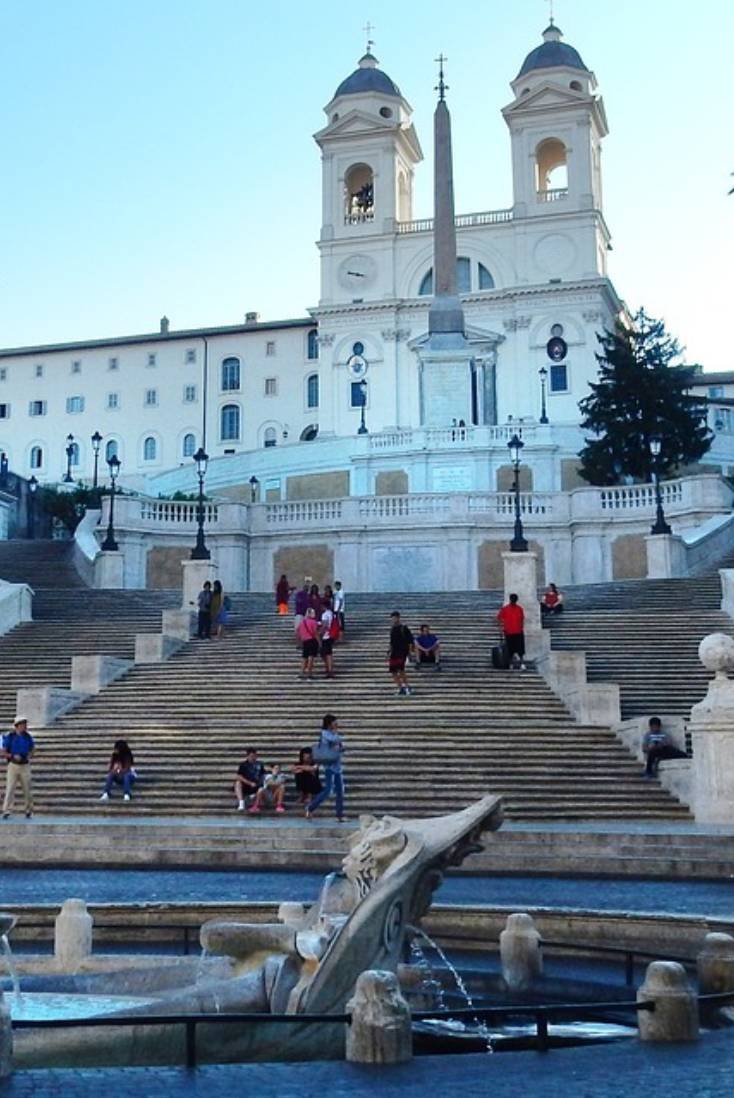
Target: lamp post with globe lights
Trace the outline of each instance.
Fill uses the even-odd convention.
[[[198,482],[197,527],[196,543],[191,553],[191,560],[209,560],[211,555],[205,543],[204,530],[204,481],[209,457],[201,445],[193,456],[196,467]]]
[[[665,518],[662,501],[659,470],[659,460],[662,448],[662,436],[654,435],[649,438],[649,447],[653,462],[653,472],[655,488],[656,512],[656,519],[651,529],[651,535],[666,534],[671,534],[672,530]]]
[[[107,530],[105,539],[101,547],[103,551],[118,551],[119,548],[115,538],[114,523],[114,506],[116,483],[121,463],[116,454],[113,454],[107,462],[109,471],[110,481],[110,501]]]
[[[507,443],[514,471],[514,501],[515,513],[514,532],[509,549],[513,552],[528,552],[528,543],[525,538],[521,516],[519,480],[519,473],[521,454],[525,442],[515,432],[512,437]]]

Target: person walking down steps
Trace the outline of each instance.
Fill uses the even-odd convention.
[[[310,819],[323,802],[334,793],[336,799],[335,808],[338,821],[344,823],[344,781],[342,767],[342,756],[344,752],[344,744],[339,732],[337,716],[328,712],[323,719],[319,741],[312,749],[313,762],[324,767],[324,788],[306,805],[305,816]]]
[[[27,720],[23,715],[16,715],[14,723],[13,731],[2,737],[2,746],[7,766],[5,795],[3,804],[2,819],[9,818],[14,803],[17,786],[20,785],[24,796],[24,808],[26,818],[31,818],[33,810],[33,803],[31,773],[31,759],[35,746],[33,738],[29,732]]]
[[[415,649],[414,637],[409,628],[401,622],[401,617],[399,611],[395,611],[390,614],[391,626],[387,658],[388,668],[397,688],[396,692],[398,696],[409,696],[412,692],[408,684],[405,667],[408,657]]]

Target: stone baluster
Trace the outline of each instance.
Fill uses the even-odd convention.
[[[86,903],[80,899],[68,899],[62,906],[61,910],[55,921],[55,941],[54,952],[57,965],[60,970],[75,973],[92,953],[93,927],[93,919],[87,910]]]
[[[412,1057],[411,1010],[401,994],[396,976],[392,972],[373,970],[361,973],[357,980],[353,996],[346,1006],[352,1017],[351,1025],[347,1025],[346,1042],[346,1059],[353,1063],[390,1064],[408,1062]]]
[[[651,1001],[654,1005],[654,1011],[641,1010],[637,1012],[639,1037],[642,1041],[657,1042],[688,1042],[697,1041],[699,1034],[698,998],[689,983],[684,967],[677,962],[655,961],[648,966],[643,984],[638,988],[637,1002]]]

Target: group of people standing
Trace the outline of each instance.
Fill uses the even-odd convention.
[[[212,581],[206,580],[197,598],[197,639],[212,639],[212,634],[220,640],[224,634],[224,628],[228,624],[231,601],[224,593],[221,582],[217,580]]]
[[[301,678],[311,682],[314,677],[314,664],[318,655],[322,659],[326,678],[334,679],[334,645],[345,633],[345,594],[340,581],[335,581],[334,586],[326,584],[322,593],[318,586],[306,580],[302,588],[295,592],[294,609],[294,632],[296,643],[301,646],[302,663]],[[276,601],[278,614],[288,614],[288,601],[294,589],[289,584],[286,575],[282,575],[276,588]]]

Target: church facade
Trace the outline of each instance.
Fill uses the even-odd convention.
[[[608,123],[593,73],[552,23],[511,81],[512,97],[502,111],[509,132],[514,194],[506,209],[452,215],[455,244],[455,289],[462,313],[464,347],[460,365],[426,350],[431,310],[439,295],[434,269],[437,238],[433,219],[415,219],[413,205],[414,178],[424,156],[409,101],[368,50],[325,107],[325,123],[315,135],[323,167],[321,226],[319,237],[320,300],[304,317],[264,324],[252,313],[240,324],[212,329],[172,330],[165,317],[158,332],[120,338],[0,351],[0,446],[15,473],[53,483],[65,475],[90,482],[95,459],[91,436],[98,431],[100,477],[112,453],[121,458],[121,483],[153,495],[194,488],[193,454],[202,444],[210,456],[207,490],[249,501],[253,483],[262,500],[506,489],[512,476],[506,443],[516,430],[524,441],[521,487],[560,492],[578,487],[579,404],[596,374],[597,333],[625,311],[606,270],[610,238],[603,211],[601,152]]]

